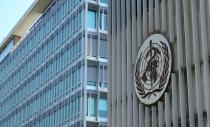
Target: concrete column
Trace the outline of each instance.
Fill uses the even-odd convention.
[[[121,104],[122,96],[122,75],[121,77],[122,71],[122,61],[121,63],[122,59],[121,46],[122,45],[121,38],[121,12],[120,14],[121,10],[120,7],[121,3],[120,0],[116,0],[117,4],[117,25],[116,23],[117,27],[117,46],[116,51],[117,49],[117,127],[122,127],[122,102]]]
[[[117,98],[117,78],[116,74],[117,75],[116,71],[117,65],[116,57],[117,53],[116,50],[117,46],[116,41],[116,0],[112,0],[112,127],[117,127],[117,108],[116,104]]]
[[[163,119],[163,103],[162,102],[158,102],[158,127],[163,127],[164,126]]]
[[[130,16],[131,12],[131,2],[130,0],[126,0],[126,14],[127,18],[126,16],[127,26],[127,99],[128,97],[127,104],[127,114],[128,112],[127,116],[128,120],[127,123],[127,127],[130,126],[128,127],[133,127],[133,102],[132,97],[133,91],[132,87],[133,89],[132,74],[132,36],[131,31],[132,33],[131,26],[131,18],[130,20],[131,14]]]
[[[177,49],[178,55],[178,63],[179,79],[179,83],[180,105],[181,121],[181,125],[182,127],[186,127],[186,104],[185,106],[186,100],[186,96],[185,92],[186,94],[184,83],[183,65],[183,41],[182,34],[181,13],[180,0],[176,0],[176,22],[177,38],[177,43],[178,51]]]
[[[154,15],[153,12],[154,14],[153,9],[153,0],[149,0],[149,33],[153,33],[154,31]]]
[[[126,113],[127,107],[127,98],[126,100],[127,92],[127,85],[126,87],[127,82],[126,65],[127,67],[126,60],[126,54],[127,56],[126,51],[126,28],[125,23],[126,19],[125,15],[126,11],[125,8],[126,0],[121,0],[121,19],[122,23],[121,38],[122,48],[121,52],[122,56],[121,54],[122,60],[121,58],[122,62],[122,69],[121,67],[122,71],[121,75],[122,77],[122,112],[121,110],[122,114],[122,127],[127,127],[127,111]]]
[[[191,0],[191,4],[192,20],[192,31],[193,43],[194,55],[195,71],[195,81],[196,93],[197,107],[198,119],[198,123],[199,127],[204,127],[203,112],[203,102],[201,80],[201,75],[200,58],[200,50],[198,38],[198,22],[197,5],[196,0]]]
[[[160,0],[155,0],[155,30],[160,30]]]
[[[189,113],[189,117],[190,127],[194,127],[195,125],[194,108],[193,93],[195,92],[193,92],[192,83],[192,70],[191,53],[191,46],[190,41],[191,43],[190,36],[190,28],[189,24],[190,26],[189,17],[189,0],[183,0],[184,12],[184,23],[185,33],[184,31],[185,35],[185,48],[186,62],[187,74],[187,78],[188,98]]]
[[[166,127],[171,127],[171,118],[170,105],[170,94],[166,92],[165,95],[165,117]]]
[[[206,0],[202,0],[198,1],[200,2],[200,16],[201,32],[201,36],[203,56],[204,72],[204,77],[205,91],[206,99],[207,115],[207,121],[208,127],[210,127],[210,116],[209,118],[210,112],[210,99],[207,97],[210,97],[210,91],[209,93],[210,89],[209,78],[210,77],[209,72],[209,56],[208,51],[209,53],[208,48],[208,34],[207,27],[208,29],[207,23],[206,4]]]
[[[175,26],[174,21],[175,23],[174,18],[174,3],[175,5],[174,0],[168,0],[168,16],[169,28],[168,32],[169,30],[169,38],[170,42],[174,42],[175,36],[174,38],[175,34],[173,33],[175,33],[174,28]]]
[[[166,21],[167,18],[166,14],[167,16],[166,9],[166,0],[162,0],[161,5],[161,28],[162,32],[166,32],[167,30],[167,19]]]
[[[171,75],[172,83],[172,103],[173,117],[173,127],[178,127],[179,123],[178,125],[178,101],[177,98],[178,100],[177,95],[178,97],[177,92],[177,87],[178,85],[176,80],[176,76],[173,72]]]

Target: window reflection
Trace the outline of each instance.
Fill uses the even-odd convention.
[[[96,12],[92,10],[88,10],[88,28],[95,29],[96,29]]]

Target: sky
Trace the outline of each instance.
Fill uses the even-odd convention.
[[[16,24],[19,20],[24,14],[27,10],[32,4],[35,0],[1,0],[0,3],[0,44],[3,40]]]

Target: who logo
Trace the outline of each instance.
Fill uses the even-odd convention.
[[[144,104],[148,105],[153,104],[158,101],[165,91],[167,87],[170,76],[171,70],[172,59],[171,50],[169,44],[167,40],[163,35],[159,34],[153,34],[147,38],[144,42],[138,53],[136,60],[134,74],[134,81],[136,93],[138,97]]]

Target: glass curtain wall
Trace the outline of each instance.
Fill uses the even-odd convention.
[[[38,126],[46,127],[59,125],[61,126],[78,121],[80,125],[82,112],[81,108],[82,100],[81,88],[83,72],[84,68],[82,62],[84,39],[82,32],[83,26],[84,8],[82,8],[83,3],[82,0],[55,0],[30,30],[30,32],[13,53],[0,64],[0,127],[29,126],[37,127]],[[71,113],[63,113],[69,110]],[[49,121],[55,121],[50,123]]]

